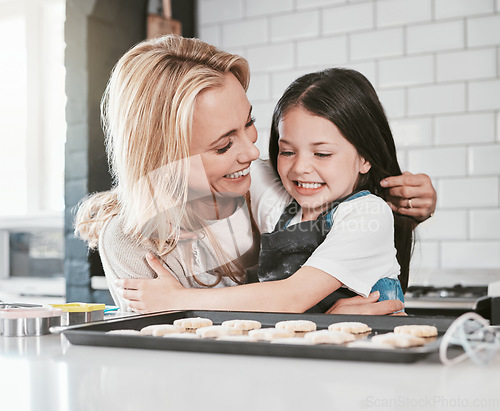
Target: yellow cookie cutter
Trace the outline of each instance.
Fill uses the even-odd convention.
[[[63,310],[63,312],[89,312],[103,310],[105,309],[105,304],[93,303],[68,303],[64,304],[50,304],[51,307],[55,308],[59,308]]]

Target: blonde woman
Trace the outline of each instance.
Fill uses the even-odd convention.
[[[249,195],[251,163],[258,158],[259,152],[254,144],[257,138],[251,106],[246,96],[249,79],[248,63],[241,57],[227,53],[196,39],[168,36],[138,44],[121,58],[113,71],[103,99],[102,109],[108,155],[115,183],[113,190],[91,196],[81,203],[76,220],[76,234],[89,242],[89,246],[98,248],[113,299],[121,307],[141,311],[162,310],[162,295],[159,280],[147,281],[157,276],[146,261],[146,254],[155,255],[183,286],[189,288],[226,287],[250,282],[249,269],[257,263],[259,245],[258,230],[251,216]],[[429,194],[435,195],[429,180],[421,184],[421,176],[395,176],[394,188],[396,197],[402,196],[396,191],[412,189],[412,198],[418,197],[423,199],[413,202],[420,207],[405,208],[421,218],[433,210],[436,200],[428,202]],[[374,303],[376,295],[366,299],[354,298],[339,302],[337,312],[391,313],[402,308],[397,300]],[[128,284],[127,301],[116,285],[116,279],[131,279],[136,281]],[[191,233],[189,241],[180,241],[180,232]],[[400,182],[402,177],[410,179],[410,184]],[[243,300],[240,309],[246,309]]]

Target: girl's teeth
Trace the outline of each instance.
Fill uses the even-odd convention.
[[[321,187],[324,184],[318,183],[305,183],[297,182],[297,185],[300,187],[311,189],[313,189]]]
[[[244,176],[248,174],[249,174],[250,170],[249,166],[248,168],[235,173],[228,174],[223,177],[228,178],[236,178]]]

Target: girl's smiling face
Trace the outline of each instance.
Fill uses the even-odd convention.
[[[279,149],[277,165],[279,175],[286,190],[301,205],[303,213],[303,221],[316,219],[321,212],[328,208],[329,203],[346,196],[354,190],[359,174],[366,174],[372,165],[359,155],[355,147],[342,135],[337,127],[330,121],[322,117],[314,115],[301,107],[294,107],[286,112],[279,123]]]
[[[252,109],[242,86],[233,74],[226,74],[225,83],[220,87],[215,87],[204,90],[198,95],[193,114],[192,133],[190,152],[192,166],[189,184],[190,191],[200,197],[211,193],[223,195],[244,195],[250,189],[250,179],[249,168],[252,161],[258,158],[260,152],[254,144],[257,139],[257,133],[251,113]]]

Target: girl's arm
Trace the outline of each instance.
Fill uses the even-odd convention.
[[[158,280],[143,280],[125,279],[117,280],[116,285],[122,289],[122,297],[129,301],[129,307],[139,312],[147,312],[174,309],[191,309],[214,310],[246,311],[283,312],[303,312],[323,299],[342,285],[337,279],[314,267],[302,267],[292,276],[284,280],[250,284],[232,287],[205,289],[184,288],[157,259],[148,254],[148,262],[158,275]]]

